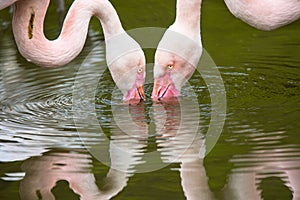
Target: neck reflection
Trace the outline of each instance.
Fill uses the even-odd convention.
[[[149,126],[146,121],[145,112],[145,105],[143,103],[136,105],[125,105],[115,106],[113,110],[113,118],[110,124],[110,138],[108,146],[108,152],[110,160],[110,169],[99,185],[92,170],[93,166],[92,160],[92,156],[86,152],[71,150],[60,152],[51,151],[39,157],[34,157],[24,162],[23,169],[26,174],[21,183],[20,191],[22,199],[33,199],[40,195],[44,199],[54,199],[52,192],[53,189],[60,180],[64,180],[68,182],[70,189],[82,199],[110,199],[118,194],[125,188],[130,177],[137,172],[137,166],[143,162],[143,156],[145,156],[148,138]],[[188,199],[212,199],[213,196],[209,188],[205,169],[203,163],[203,159],[200,159],[200,150],[204,143],[203,135],[199,131],[199,112],[195,112],[192,101],[187,98],[179,99],[166,103],[159,103],[153,104],[153,120],[155,124],[155,138],[157,145],[157,150],[163,162],[167,164],[176,163],[180,163],[180,175],[182,187],[185,195]]]
[[[26,174],[20,185],[20,193],[21,199],[55,199],[53,191],[58,182],[63,180],[68,182],[70,190],[84,200],[103,199],[109,199],[117,194],[126,186],[128,178],[128,173],[126,172],[116,170],[111,168],[108,172],[105,178],[101,181],[105,184],[100,188],[97,186],[95,177],[92,171],[92,157],[85,152],[78,152],[71,150],[73,151],[50,151],[39,157],[34,157],[25,161],[22,167]]]
[[[117,110],[119,118],[112,121],[111,138],[109,145],[110,167],[106,176],[101,182],[101,187],[98,186],[95,176],[92,170],[93,166],[92,160],[92,156],[85,151],[77,151],[73,149],[62,151],[50,151],[38,157],[33,157],[25,161],[22,167],[26,174],[20,185],[20,195],[22,199],[54,199],[53,190],[59,181],[63,180],[68,182],[69,188],[83,200],[104,199],[110,199],[115,196],[126,187],[129,177],[133,175],[134,167],[140,159],[136,154],[144,147],[145,140],[143,139],[147,133],[147,124],[144,122],[143,113],[144,108],[142,104],[128,108],[133,117],[133,122],[138,124],[139,129],[134,129],[129,133],[125,134],[123,130],[128,126],[121,116],[128,116],[123,113],[127,110],[120,107]]]
[[[199,113],[194,110],[192,105],[195,105],[187,98],[182,98],[181,100],[177,99],[173,99],[172,102],[158,104],[154,105],[154,118],[156,126],[158,149],[161,153],[162,160],[166,163],[180,163],[180,170],[181,184],[185,195],[187,199],[213,199],[213,195],[210,190],[208,185],[208,181],[203,163],[203,159],[200,159],[200,150],[204,144],[204,137],[199,131]]]

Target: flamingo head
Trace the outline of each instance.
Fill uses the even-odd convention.
[[[180,91],[185,82],[191,77],[195,70],[195,66],[188,62],[189,61],[178,56],[173,53],[158,49],[155,54],[154,77],[154,85],[152,93],[152,98],[155,100],[160,100],[163,98],[168,98],[180,96]]]
[[[123,94],[123,101],[130,103],[139,103],[140,101],[145,99],[144,89],[145,73],[145,57],[143,52],[141,49],[136,51],[128,53],[122,56],[109,65],[109,69],[111,73],[112,77],[116,84]]]

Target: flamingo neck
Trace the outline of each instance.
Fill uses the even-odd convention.
[[[18,0],[4,0],[6,1],[2,0],[4,1],[0,1],[0,10],[1,10],[11,5]]]
[[[20,0],[15,3],[15,10],[13,20],[13,30],[16,42],[20,52],[26,59],[39,65],[48,67],[55,66],[60,66],[68,63],[78,55],[82,49],[84,45],[88,30],[89,22],[92,16],[96,16],[100,20],[106,40],[114,36],[124,32],[116,11],[108,0],[75,0],[70,8],[64,21],[61,33],[57,39],[51,41],[46,38],[44,34],[44,21],[46,13],[50,0],[44,0],[40,1],[32,0]]]
[[[176,11],[176,18],[174,24],[172,25],[175,30],[189,36],[193,39],[199,40],[197,39],[200,35],[200,26],[201,4],[202,0],[187,0],[189,1],[183,0],[177,0]]]

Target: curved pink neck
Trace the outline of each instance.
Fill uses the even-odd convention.
[[[13,4],[13,3],[17,1],[18,0],[1,0],[0,3],[0,10],[1,10]]]
[[[200,22],[201,8],[201,4],[202,0],[187,0],[189,1],[183,0],[177,0],[176,11],[176,18],[174,24],[172,25],[172,29],[176,31],[184,34],[198,41],[200,36]]]
[[[68,63],[78,55],[82,49],[84,45],[88,30],[89,22],[92,16],[96,16],[100,20],[106,40],[113,36],[124,32],[117,14],[110,2],[107,0],[75,0],[69,10],[65,19],[60,36],[55,40],[49,41],[44,34],[44,20],[50,0],[20,0],[15,3],[15,7],[13,21],[13,31],[18,48],[21,54],[29,61],[39,65],[49,67],[56,66],[60,66]]]

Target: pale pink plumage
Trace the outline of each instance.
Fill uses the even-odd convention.
[[[126,40],[124,41],[125,45],[136,47],[136,51],[128,53],[124,52],[123,56],[108,64],[112,76],[118,87],[121,88],[125,100],[136,99],[144,99],[144,94],[143,87],[145,75],[145,58],[142,50],[136,42],[124,31],[116,11],[108,0],[75,0],[71,6],[64,21],[61,33],[57,39],[50,41],[45,36],[43,26],[46,13],[50,0],[10,0],[9,2],[5,1],[0,1],[0,9],[5,8],[14,2],[13,31],[17,46],[21,54],[29,61],[42,66],[52,67],[65,65],[75,58],[81,51],[84,46],[90,20],[92,16],[96,16],[101,23],[106,41],[111,40],[120,35],[125,35]],[[132,78],[128,79],[118,80],[122,77],[118,76],[119,71],[130,71]]]
[[[224,0],[230,12],[238,18],[252,26],[258,29],[263,30],[272,30],[288,24],[300,18],[300,0]]]
[[[200,18],[201,0],[195,0],[189,1],[181,0],[177,0],[176,11],[176,17],[175,21],[167,30],[159,44],[155,55],[154,78],[154,87],[152,93],[152,98],[160,100],[161,99],[180,95],[180,90],[183,85],[192,75],[196,68],[202,52],[202,47],[200,31]]]
[[[159,99],[166,97],[179,96],[182,85],[190,78],[194,71],[202,52],[200,29],[200,16],[201,0],[193,0],[187,1],[181,0],[177,0],[176,15],[176,21],[168,28],[159,45],[155,55],[154,78],[155,79],[152,94],[152,99]],[[300,18],[300,0],[224,0],[232,14],[256,28],[263,30],[271,30],[288,24]],[[168,36],[171,31],[183,35],[180,36],[172,38]],[[168,66],[172,66],[172,69],[168,70]],[[185,39],[182,36],[185,36]]]

